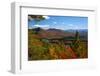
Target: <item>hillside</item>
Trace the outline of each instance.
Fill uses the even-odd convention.
[[[37,27],[39,28],[29,29],[32,30],[36,33],[37,33],[38,36],[42,38],[59,38],[70,37],[74,37],[77,30],[63,30],[51,28],[52,29],[44,29]],[[78,30],[79,34],[81,39],[87,40],[87,30]]]
[[[75,31],[75,29],[72,33],[72,31],[67,31],[69,30],[66,31],[58,29],[45,29],[39,28],[36,28],[32,29],[28,29],[28,60],[44,60],[59,59],[68,59],[83,58],[87,58],[88,56],[88,49],[87,42],[88,44],[87,36],[88,35],[84,34],[81,33],[85,33],[87,31],[78,32],[80,31]],[[81,34],[83,35],[80,36],[80,33]]]

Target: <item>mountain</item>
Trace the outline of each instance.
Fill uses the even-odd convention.
[[[68,29],[70,30],[65,30],[65,32],[76,33],[76,31],[78,31],[80,36],[87,36],[88,32],[88,29]]]
[[[69,32],[71,33],[67,32],[66,32],[62,30],[58,29],[53,29],[55,28],[44,30],[46,29],[38,28],[34,28],[33,30],[38,33],[38,35],[42,38],[58,38],[69,37],[70,36],[72,37],[76,34]]]
[[[59,29],[49,28],[51,29],[47,29],[47,31],[59,32],[63,32],[63,31]]]
[[[69,30],[62,30],[53,28],[47,29],[43,29],[39,27],[37,28],[31,29],[36,32],[37,35],[41,38],[58,38],[71,37],[71,38],[75,37],[76,31],[78,31],[80,36],[80,38],[85,39],[86,41],[87,38],[88,30],[86,29],[72,30],[73,29]]]

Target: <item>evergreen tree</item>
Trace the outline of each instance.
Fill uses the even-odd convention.
[[[29,15],[28,18],[29,22],[30,20],[34,20],[36,23],[34,24],[39,24],[40,21],[45,20],[45,17],[41,15]]]
[[[86,58],[87,56],[87,50],[86,43],[82,42],[80,38],[79,33],[80,32],[76,31],[75,38],[71,45],[72,49],[74,50],[78,58]]]

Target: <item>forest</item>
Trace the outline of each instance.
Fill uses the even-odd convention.
[[[57,36],[56,32],[53,33],[51,34],[49,29],[49,32],[46,30],[44,30],[40,28],[36,28],[34,29],[29,29],[28,32],[28,57],[29,55],[28,59],[29,58],[28,60],[42,60],[57,59],[70,59],[83,58],[87,58],[88,56],[87,41],[86,39],[82,40],[83,39],[79,36],[79,32],[77,30],[74,35],[75,36],[69,37],[64,37],[60,35],[59,34],[56,38],[54,34],[55,33]],[[46,34],[43,33],[48,33]],[[48,35],[49,34],[49,37]]]

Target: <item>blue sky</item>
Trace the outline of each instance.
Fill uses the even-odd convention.
[[[39,27],[46,29],[53,28],[65,30],[72,29],[88,29],[88,17],[84,17],[74,16],[42,16],[45,17],[45,20],[43,20],[37,23],[39,24],[36,24],[36,21],[33,19],[29,20],[28,23],[28,28],[32,28]]]

